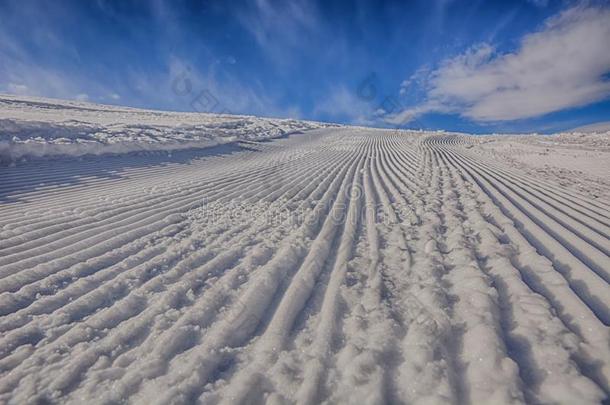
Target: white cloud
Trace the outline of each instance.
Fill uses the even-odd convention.
[[[610,131],[610,121],[602,121],[604,122],[599,122],[591,124],[581,126],[571,129],[571,131],[578,132],[603,132]]]
[[[35,53],[30,52],[15,39],[15,34],[4,32],[0,24],[0,92],[6,92],[21,95],[55,97],[59,98],[83,100],[95,99],[95,95],[109,92],[104,86],[86,75],[47,66],[41,62]],[[58,53],[63,54],[63,50],[54,46]]]
[[[277,117],[296,118],[301,116],[300,110],[294,106],[282,104],[259,83],[254,80],[247,83],[242,82],[218,64],[212,64],[204,71],[191,63],[178,57],[172,56],[168,62],[169,74],[167,88],[171,90],[170,98],[174,104],[188,111],[216,113],[231,113],[235,114],[244,113]],[[153,94],[159,84],[146,81],[141,81],[142,93]]]
[[[328,96],[318,102],[314,110],[314,115],[319,117],[320,115],[325,114],[336,119],[340,119],[347,118],[352,124],[359,125],[372,125],[375,121],[376,113],[375,104],[359,97],[355,93],[344,86],[340,85],[331,89]]]
[[[7,89],[9,93],[13,94],[22,95],[27,95],[29,94],[29,90],[28,86],[23,84],[17,83],[8,83],[7,85]]]
[[[490,44],[481,44],[454,58],[446,60],[435,70],[428,73],[423,85],[426,93],[426,100],[420,104],[387,118],[391,122],[406,122],[428,112],[454,112],[478,122],[512,120],[533,117],[602,100],[610,96],[610,82],[603,77],[610,69],[610,52],[608,46],[610,35],[610,9],[578,6],[547,20],[540,31],[527,35],[522,39],[519,49],[512,53],[498,54]],[[407,80],[404,84],[409,85],[416,80]]]
[[[315,6],[310,2],[300,0],[287,2],[276,2],[268,0],[256,0],[247,7],[243,8],[237,15],[237,19],[243,26],[255,39],[258,45],[278,64],[285,64],[290,61],[286,56],[288,52],[301,52],[306,41],[321,30],[320,23],[320,17]]]
[[[529,2],[538,7],[542,8],[547,6],[549,2],[549,0],[528,0]]]
[[[58,97],[61,98],[73,98],[79,93],[80,87],[75,85],[74,80],[59,72],[37,66],[35,63],[26,63],[10,58],[5,58],[0,61],[0,91],[5,91],[11,93],[22,95]],[[0,48],[0,58],[5,55]]]
[[[448,113],[457,112],[454,107],[442,104],[434,100],[430,100],[414,107],[412,107],[404,110],[398,113],[389,115],[384,118],[387,123],[400,126],[401,125],[406,124],[415,120],[422,115],[433,112]]]

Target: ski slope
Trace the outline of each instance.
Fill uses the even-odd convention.
[[[479,139],[462,135],[378,130],[346,127],[313,129],[268,141],[245,140],[204,149],[186,149],[165,153],[126,154],[35,160],[0,168],[0,403],[130,403],[153,404],[180,403],[226,404],[241,403],[427,403],[601,403],[610,393],[610,202],[583,194],[549,176],[536,176],[484,149]]]

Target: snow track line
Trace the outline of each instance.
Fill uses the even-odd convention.
[[[531,290],[544,296],[558,314],[563,323],[572,331],[582,338],[588,345],[581,348],[584,361],[596,383],[608,393],[610,377],[610,350],[607,343],[610,339],[610,328],[604,324],[586,302],[569,284],[565,277],[554,268],[551,261],[539,255],[526,237],[518,230],[510,217],[506,217],[494,197],[487,192],[484,180],[475,178],[457,162],[453,158],[451,154],[444,155],[475,185],[481,189],[481,196],[488,200],[487,205],[490,209],[489,213],[503,229],[508,240],[517,250],[517,254],[508,256],[509,261],[522,273],[523,279]],[[601,353],[601,363],[594,359],[598,356],[594,353]]]
[[[610,217],[609,217],[603,213],[609,210],[592,210],[583,205],[571,200],[567,194],[557,193],[550,193],[543,188],[537,185],[537,181],[521,176],[517,176],[508,171],[497,168],[493,170],[498,174],[504,176],[507,180],[511,180],[515,184],[522,185],[526,185],[529,189],[537,191],[544,198],[548,200],[557,202],[559,206],[586,216],[586,218],[582,218],[582,220],[586,220],[589,218],[595,221],[594,223],[600,224],[606,227],[610,226]],[[479,162],[479,164],[483,164],[483,162]]]
[[[471,154],[456,150],[455,152],[467,155],[472,158],[493,168],[494,172],[499,172],[519,180],[525,183],[529,183],[538,188],[545,191],[552,198],[561,198],[595,213],[601,216],[607,220],[610,219],[610,215],[608,212],[610,209],[610,203],[605,203],[601,201],[589,199],[577,194],[573,191],[562,187],[547,181],[534,178],[530,175],[526,175],[507,168],[499,166],[495,163]]]
[[[28,294],[32,297],[33,297],[33,293]],[[304,188],[304,190],[305,190],[305,189]]]
[[[591,201],[566,188],[488,159],[469,137],[335,127],[271,141],[220,147],[215,151],[178,151],[171,155],[121,156],[25,163],[0,174],[0,402],[137,403],[424,403],[599,403],[610,395],[610,260],[610,206],[603,201]]]
[[[541,201],[533,201],[508,186],[503,182],[492,174],[485,172],[485,175],[494,179],[504,189],[509,191],[505,195],[509,194],[514,197],[515,201],[520,201],[519,205],[529,207],[528,211],[534,211],[536,215],[531,215],[532,219],[548,233],[567,247],[577,258],[585,263],[607,281],[610,279],[610,274],[607,269],[610,265],[610,260],[607,254],[598,250],[595,245],[582,235],[583,229],[574,229],[573,224],[569,225],[565,225],[565,221],[555,220],[554,216],[537,207],[545,204]],[[600,244],[605,245],[609,244],[602,238],[596,238]],[[472,165],[475,171],[477,166]],[[601,250],[606,250],[604,245]],[[590,233],[589,237],[594,238]],[[586,248],[585,252],[580,251]]]
[[[608,257],[610,250],[610,239],[602,235],[590,232],[587,228],[581,226],[575,221],[573,221],[568,217],[554,211],[543,201],[529,198],[508,185],[499,178],[490,173],[490,176],[496,180],[524,202],[540,213],[534,217],[540,219],[540,226],[548,226],[547,233],[551,234],[554,238],[559,240],[565,245],[570,246],[572,252],[581,260],[603,277],[607,282],[610,281],[610,273],[607,269],[610,264]]]
[[[221,359],[218,355],[209,356],[210,351],[215,351],[214,347],[227,343],[231,346],[244,343],[257,328],[278,286],[279,281],[285,278],[289,267],[297,265],[305,252],[303,247],[294,244],[298,238],[312,233],[312,229],[319,229],[322,211],[328,201],[338,193],[339,185],[342,181],[348,169],[353,163],[346,161],[341,175],[335,178],[323,197],[323,201],[319,202],[302,229],[279,247],[277,255],[266,266],[269,270],[261,273],[243,293],[237,306],[231,308],[228,318],[220,323],[217,328],[211,331],[212,335],[194,354],[189,355],[187,360],[194,368],[195,372],[187,376],[172,373],[168,382],[156,381],[169,388],[163,398],[158,398],[159,404],[176,396],[185,400],[195,398],[200,395],[203,383],[207,381],[211,373]]]
[[[583,301],[589,306],[605,325],[610,325],[610,309],[605,297],[610,296],[610,287],[607,282],[578,259],[571,250],[545,231],[544,223],[539,222],[531,212],[527,203],[519,201],[517,197],[507,192],[502,185],[488,181],[486,175],[474,170],[478,174],[477,181],[484,185],[485,190],[504,208],[505,215],[519,223],[525,236],[533,246],[553,262],[554,267],[567,279],[571,286],[579,295]],[[463,165],[463,161],[457,164]]]
[[[533,177],[533,176],[524,174],[517,170],[503,166],[499,166],[497,163],[482,155],[473,153],[459,147],[451,149],[455,152],[464,154],[478,161],[483,162],[493,167],[495,171],[501,171],[506,174],[523,180],[532,183],[551,194],[569,199],[571,203],[586,207],[594,211],[599,210],[600,214],[606,217],[606,219],[610,218],[610,214],[607,213],[610,208],[610,202],[605,202],[598,200],[594,200],[583,197],[574,191],[558,185],[550,181]],[[436,145],[436,147],[447,147],[446,139],[457,138],[454,136],[450,137],[439,137],[441,141],[437,140],[435,141],[428,139],[426,142]]]
[[[190,187],[188,191],[190,195],[191,194],[197,191],[204,190],[208,191],[208,186],[207,184],[197,188]],[[151,203],[152,202],[156,200],[154,199],[148,199],[148,201],[146,201],[141,205],[139,206],[148,207]],[[108,213],[104,212],[104,216],[109,216],[113,213],[111,212]],[[247,181],[244,181],[244,179],[240,179],[239,177],[236,178],[242,181],[242,182],[247,184]],[[227,186],[226,182],[224,185],[226,189],[226,187],[230,187],[230,182]],[[168,197],[166,195],[165,199],[167,200]],[[65,217],[63,220],[65,221]],[[219,183],[222,184],[222,182]],[[184,193],[184,191],[181,192]],[[8,240],[7,243],[8,245]]]
[[[544,211],[554,219],[562,223],[564,226],[578,229],[584,233],[588,233],[588,237],[597,239],[596,244],[604,245],[603,249],[608,249],[610,245],[608,241],[610,233],[610,228],[604,222],[587,220],[587,218],[582,218],[577,214],[586,214],[581,211],[576,211],[567,205],[565,200],[558,200],[552,197],[551,202],[544,201],[549,197],[546,195],[542,195],[533,189],[528,184],[513,180],[509,177],[502,175],[500,171],[493,172],[497,179],[510,188],[510,184],[514,185],[527,192],[530,197],[525,196],[517,190],[515,192],[533,204],[538,204],[541,208],[537,208]],[[471,159],[466,159],[472,164],[491,173],[489,167]],[[600,236],[595,236],[582,227],[584,225],[596,232]],[[557,209],[557,213],[552,211]],[[552,201],[556,201],[555,205]]]
[[[228,387],[227,390],[232,393],[226,399],[231,402],[243,402],[257,383],[259,370],[268,368],[275,359],[275,354],[282,348],[287,337],[298,314],[303,308],[310,295],[318,277],[323,268],[331,247],[341,224],[351,188],[355,182],[354,176],[361,166],[363,158],[361,156],[359,161],[349,169],[337,193],[337,198],[319,233],[313,242],[305,259],[291,281],[263,334],[256,340],[251,360],[232,380],[236,384],[235,388]]]
[[[188,195],[191,196],[190,200],[192,201],[196,201],[203,196],[199,195],[195,195],[193,199],[192,192]],[[143,211],[144,216],[149,215],[149,212],[153,212],[158,211],[158,207],[153,210]],[[132,211],[128,211],[126,215],[130,215],[132,217],[130,218],[133,222],[133,216],[134,212]],[[82,228],[85,228],[90,234],[93,233],[93,232],[89,226],[89,228],[85,227]],[[111,222],[111,225],[113,228],[117,226],[117,222]],[[83,239],[81,235],[78,235],[78,237],[81,241]],[[53,235],[53,238],[56,239],[58,235]],[[9,260],[11,256],[9,256],[4,260]],[[113,218],[111,219],[117,220],[121,218]],[[94,231],[99,234],[99,230]],[[135,211],[136,213],[139,211]]]
[[[303,190],[307,190],[305,189],[307,188],[303,189]]]
[[[229,170],[229,173],[222,173],[222,175],[215,179],[209,179],[206,183],[215,183],[222,184],[230,179],[236,180],[234,179],[240,180],[244,173],[242,173],[245,169],[241,168],[237,170],[233,169]],[[276,166],[272,165],[271,167],[267,167],[257,168],[254,172],[250,171],[247,172],[248,174],[253,175],[259,173],[263,173],[270,170],[274,171]],[[181,176],[181,182],[184,183],[185,177],[184,170],[178,172]],[[201,173],[197,173],[197,171],[195,171],[192,177],[189,176],[185,178],[195,178],[195,179],[201,175]],[[163,171],[163,177],[171,179],[170,173]],[[248,162],[248,156],[246,153],[245,158],[247,164]],[[157,181],[155,180],[152,184],[156,185]],[[96,195],[95,192],[91,192],[92,195]],[[206,173],[206,178],[210,175]],[[202,163],[208,163],[207,160]],[[133,177],[130,174],[129,177]],[[239,155],[242,156],[242,154]]]
[[[489,288],[490,281],[481,268],[471,243],[471,236],[468,229],[463,225],[468,218],[458,201],[461,190],[457,188],[455,178],[438,154],[434,153],[436,164],[441,170],[441,177],[450,183],[451,187],[443,187],[445,202],[442,207],[442,216],[444,233],[440,248],[445,258],[449,270],[444,278],[449,284],[448,288],[452,297],[465,297],[457,299],[452,308],[455,322],[464,326],[461,351],[458,357],[464,363],[466,379],[470,383],[465,387],[460,390],[470,403],[518,403],[523,402],[522,383],[518,375],[518,366],[507,353],[505,333],[502,327],[502,320],[496,296],[492,294],[480,294]]]
[[[457,169],[453,168],[456,172],[456,178],[460,189],[465,190],[459,196],[461,205],[473,209],[467,214],[473,230],[478,230],[479,234],[476,251],[478,259],[486,273],[490,275],[497,291],[500,308],[504,318],[502,327],[507,335],[506,342],[509,350],[519,366],[520,374],[528,390],[532,390],[536,392],[534,399],[528,391],[524,391],[525,398],[532,403],[536,397],[545,402],[555,402],[567,397],[571,400],[582,400],[583,396],[590,395],[597,401],[603,399],[603,393],[598,387],[585,377],[580,376],[580,368],[569,358],[578,356],[578,347],[569,340],[575,337],[554,314],[551,307],[543,298],[532,291],[522,279],[520,273],[503,254],[505,247],[494,233],[490,231],[482,214],[480,205],[470,185],[459,176]],[[556,387],[558,376],[540,371],[541,365],[549,363],[575,377],[566,389],[558,393]],[[543,330],[552,330],[556,332],[547,335]],[[441,157],[450,165],[443,153]]]

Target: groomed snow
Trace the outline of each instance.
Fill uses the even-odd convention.
[[[483,404],[538,403],[597,404],[610,393],[610,210],[608,177],[582,169],[578,178],[559,176],[567,158],[608,162],[608,137],[597,137],[595,146],[570,136],[506,138],[338,127],[319,128],[321,124],[237,117],[194,116],[97,106],[77,119],[101,133],[124,138],[136,127],[157,133],[160,145],[174,144],[175,124],[183,117],[189,129],[203,127],[208,137],[238,136],[242,142],[155,153],[12,160],[13,165],[0,167],[0,402],[12,404],[47,402],[164,404],[309,403],[466,403]],[[24,140],[33,127],[47,145],[62,136],[70,109],[60,102],[11,101],[2,96],[3,125],[17,125]],[[567,155],[541,166],[537,154],[510,153],[512,147],[531,151],[543,144],[545,156]],[[265,142],[255,140],[272,128],[291,134]],[[71,145],[81,136],[68,130]],[[594,196],[579,188],[599,187]]]

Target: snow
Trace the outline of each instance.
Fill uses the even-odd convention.
[[[327,124],[287,119],[274,119],[245,116],[192,113],[163,112],[72,101],[65,101],[18,96],[0,95],[0,164],[12,163],[34,157],[75,156],[154,151],[168,151],[211,146],[241,140],[261,140],[274,138],[298,131],[331,126]]]
[[[601,403],[610,393],[610,179],[608,134],[560,134],[552,136],[491,136],[383,130],[264,118],[157,112],[80,103],[2,96],[3,139],[13,139],[6,164],[0,168],[0,403],[300,403]],[[76,149],[82,139],[93,137],[97,149]]]
[[[536,177],[553,180],[564,186],[568,186],[589,197],[594,198],[602,197],[606,200],[610,200],[610,195],[607,191],[610,187],[610,162],[608,158],[610,150],[610,131],[588,133],[574,132],[543,136],[522,135],[514,136],[484,136],[479,138],[479,150],[489,153],[492,158],[507,161],[514,167],[518,167],[527,173]]]

